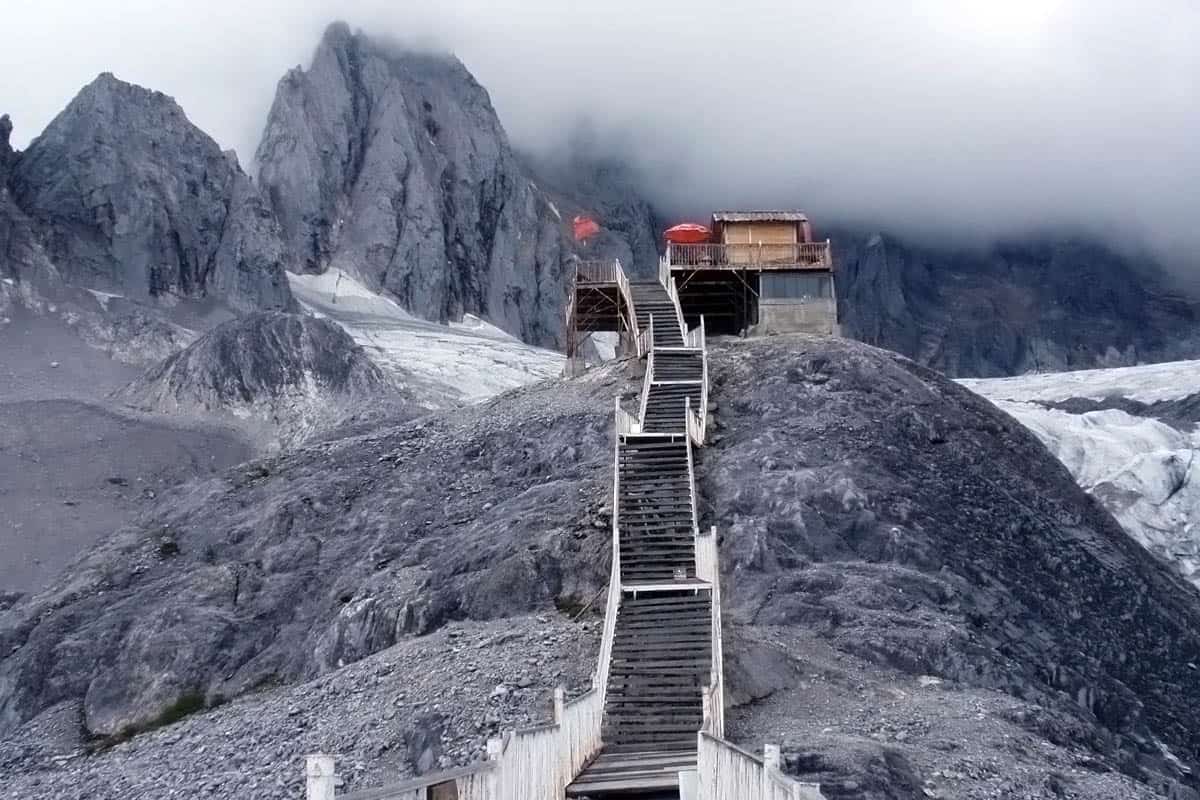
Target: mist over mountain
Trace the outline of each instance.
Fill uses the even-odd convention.
[[[1191,272],[1197,264],[1192,197],[1200,175],[1200,108],[1196,105],[1200,8],[1185,0],[1153,0],[1136,8],[1113,0],[1015,0],[1005,3],[920,0],[895,7],[877,3],[752,2],[736,7],[708,2],[557,4],[537,0],[517,5],[455,0],[431,5],[405,0],[322,0],[151,4],[136,0],[116,16],[104,3],[87,6],[52,0],[15,10],[9,22],[26,33],[0,52],[0,72],[15,76],[40,63],[37,79],[12,85],[4,98],[23,147],[94,74],[108,70],[176,97],[198,125],[250,163],[280,74],[309,60],[314,42],[332,18],[384,37],[455,53],[488,90],[513,144],[524,150],[553,151],[585,117],[620,156],[630,151],[654,176],[644,194],[670,214],[706,212],[717,206],[804,206],[816,219],[944,240],[949,233],[976,242],[1046,227],[1082,226],[1114,244],[1150,243]],[[153,23],[125,26],[125,15],[153,17]],[[45,65],[46,51],[60,54]]]

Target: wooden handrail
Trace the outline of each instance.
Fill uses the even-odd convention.
[[[724,800],[729,797],[744,800],[825,800],[818,784],[801,782],[783,774],[780,768],[779,747],[767,745],[762,758],[720,737],[701,731],[698,735],[697,771],[700,800]]]
[[[625,413],[620,406],[620,396],[614,398],[616,422],[616,431],[614,437],[614,462],[613,471],[611,567],[604,628],[596,671],[593,677],[593,686],[601,695],[600,701],[602,708],[605,700],[617,614],[621,590],[620,536],[619,527],[620,487],[620,415]]]
[[[660,274],[664,267],[680,266],[704,268],[784,267],[833,268],[831,243],[828,239],[823,242],[789,243],[733,243],[669,244],[666,257],[660,262]]]

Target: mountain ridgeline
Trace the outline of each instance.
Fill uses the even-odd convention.
[[[262,185],[304,270],[322,272],[333,267],[351,273],[373,288],[389,293],[407,308],[442,322],[475,313],[529,342],[553,346],[559,339],[571,241],[559,206],[537,186],[513,152],[486,91],[452,55],[395,50],[337,23],[328,29],[308,70],[294,69],[281,80],[256,159]]]
[[[424,318],[442,322],[475,313],[529,343],[552,347],[562,345],[561,312],[573,258],[620,258],[635,273],[653,273],[661,216],[651,206],[654,182],[600,147],[573,142],[555,158],[515,152],[486,91],[457,59],[446,54],[406,49],[335,24],[326,30],[307,69],[297,67],[281,78],[256,155],[257,183],[186,116],[173,99],[104,74],[88,85],[23,153],[8,147],[10,121],[0,122],[0,307],[30,305],[47,286],[83,287],[150,304],[137,312],[201,331],[233,315],[263,310],[296,311],[285,273],[342,270]],[[1120,255],[1094,239],[1037,237],[976,251],[917,245],[892,235],[860,230],[834,230],[843,332],[956,376],[989,376],[1068,367],[1106,366],[1194,355],[1200,348],[1200,305],[1179,294],[1152,258]],[[599,217],[602,232],[584,246],[570,237],[570,218],[579,212]]]

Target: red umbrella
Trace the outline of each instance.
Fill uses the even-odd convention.
[[[573,221],[574,237],[576,241],[582,241],[600,232],[600,227],[598,223],[590,217],[584,215],[580,215],[575,217]]]
[[[664,234],[667,241],[673,243],[702,243],[710,241],[711,231],[705,226],[694,223],[681,223],[667,229]]]

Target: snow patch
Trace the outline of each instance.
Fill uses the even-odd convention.
[[[1122,397],[1144,403],[1150,403],[1180,399],[1200,392],[1200,360],[1192,360],[1123,367],[1066,372],[1033,374],[997,379],[964,379],[959,383],[992,400],[1001,399],[1029,402],[1055,403],[1072,398],[1084,398],[1098,401],[1113,397]]]
[[[461,322],[444,325],[416,318],[391,299],[373,291],[343,271],[333,270],[321,275],[287,275],[294,295],[306,310],[340,324],[392,378],[415,393],[419,402],[432,409],[483,400],[518,386],[561,375],[565,358],[559,353],[527,345],[493,325],[473,315],[465,315]]]

